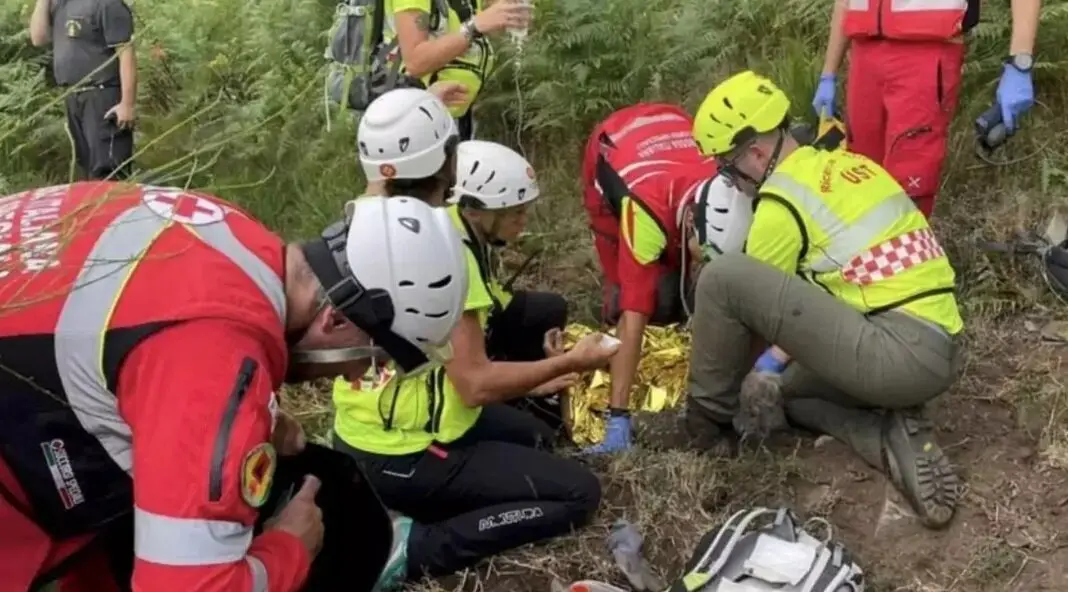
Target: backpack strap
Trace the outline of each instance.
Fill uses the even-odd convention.
[[[375,8],[372,23],[370,46],[372,50],[368,53],[374,56],[374,48],[376,48],[382,43],[384,35],[384,14],[386,9],[385,4],[385,0],[375,0]]]

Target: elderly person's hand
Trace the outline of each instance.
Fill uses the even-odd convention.
[[[438,81],[431,85],[427,90],[443,101],[446,105],[450,107],[463,104],[468,100],[469,92],[467,86],[461,83],[453,81]]]
[[[293,456],[299,454],[306,446],[306,437],[303,428],[297,420],[283,411],[279,411],[272,438],[272,443],[278,453],[283,456]]]

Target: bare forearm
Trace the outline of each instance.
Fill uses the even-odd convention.
[[[1011,0],[1012,30],[1009,52],[1010,56],[1021,53],[1033,54],[1041,7],[1041,0]]]
[[[849,41],[844,32],[843,23],[846,11],[846,0],[835,0],[830,26],[828,42],[822,74],[836,74],[844,57]]]
[[[38,0],[31,15],[29,30],[32,45],[39,47],[49,45],[51,41],[51,20],[49,0]]]
[[[621,316],[618,329],[618,338],[622,341],[616,354],[613,358],[610,365],[611,388],[610,407],[618,409],[629,408],[630,394],[641,358],[644,331],[648,320],[646,316],[632,311],[624,311]]]
[[[136,104],[137,83],[137,69],[136,54],[133,46],[128,44],[122,47],[119,51],[118,57],[120,70],[121,96],[121,103],[128,105],[132,105]]]
[[[413,76],[422,77],[442,69],[453,60],[461,56],[467,51],[469,44],[466,36],[460,32],[453,32],[438,38],[426,40],[415,47],[411,54],[404,56],[405,69]]]
[[[456,372],[450,373],[450,367],[446,365],[446,373],[468,406],[478,406],[502,402],[527,396],[539,386],[560,376],[576,370],[566,354],[543,360],[532,362],[489,362],[475,369],[465,369],[460,376],[455,376]]]

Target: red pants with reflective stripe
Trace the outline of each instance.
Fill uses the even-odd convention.
[[[55,541],[37,527],[35,523],[23,514],[23,509],[29,506],[23,491],[4,462],[0,459],[0,487],[4,488],[4,495],[0,495],[0,553],[0,591],[27,590],[33,581],[59,571],[63,573],[59,588],[60,592],[114,592],[118,590],[105,551],[99,548],[88,549],[94,543],[93,536],[84,536],[62,541]],[[19,507],[12,505],[7,496],[13,497]]]
[[[957,107],[964,53],[964,44],[949,42],[909,42],[885,40],[852,40],[846,94],[846,110],[850,150],[865,155],[883,166],[902,186],[925,216],[929,217],[934,207],[947,147],[949,127]]]

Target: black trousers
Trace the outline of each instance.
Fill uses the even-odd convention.
[[[541,360],[545,358],[543,346],[545,332],[553,328],[565,328],[568,316],[568,303],[561,295],[547,292],[517,291],[506,308],[492,317],[487,328],[487,353],[492,360],[517,362]],[[559,431],[563,425],[560,396],[546,397],[529,397],[512,400],[510,404],[529,412],[546,422],[555,431]]]
[[[98,180],[107,179],[124,179],[129,176],[134,148],[132,129],[120,129],[113,119],[104,119],[107,112],[121,101],[121,89],[117,86],[105,86],[72,93],[66,99],[67,127],[73,141],[76,162],[88,179]]]
[[[386,506],[415,520],[408,543],[408,577],[446,575],[473,565],[485,558],[526,544],[566,534],[590,521],[600,504],[601,491],[598,479],[582,463],[554,455],[547,447],[554,432],[533,416],[503,404],[485,407],[476,425],[462,439],[447,445],[437,445],[438,450],[402,456],[375,455],[352,449],[335,437],[335,446],[358,460]]]

